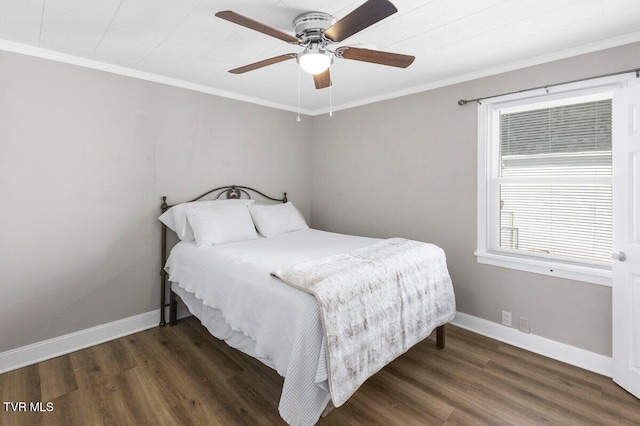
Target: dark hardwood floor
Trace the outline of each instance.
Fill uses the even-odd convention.
[[[13,412],[4,404],[0,413],[0,425],[275,425],[284,424],[277,413],[282,380],[274,371],[210,336],[194,317],[183,320],[175,327],[156,328],[0,375],[0,399],[4,402],[44,402],[43,412]],[[611,379],[540,356],[451,326],[447,326],[447,348],[442,352],[435,347],[435,334],[409,351],[366,382],[346,404],[319,421],[319,425],[421,425],[428,424],[491,425],[578,425],[583,424],[640,425],[640,401],[615,385]],[[47,411],[46,402],[53,402],[53,411]]]

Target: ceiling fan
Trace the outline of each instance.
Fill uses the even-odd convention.
[[[291,59],[295,58],[302,69],[313,76],[316,90],[331,86],[330,66],[335,57],[343,59],[353,60],[404,68],[408,67],[415,60],[414,56],[393,53],[357,47],[341,46],[332,51],[328,47],[338,43],[397,12],[396,8],[389,0],[368,0],[341,20],[336,20],[332,15],[321,12],[309,12],[299,15],[293,22],[296,37],[231,11],[223,11],[216,13],[217,17],[290,43],[304,47],[303,51],[296,53],[288,53],[230,70],[234,74],[240,74]]]

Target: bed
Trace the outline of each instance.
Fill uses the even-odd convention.
[[[354,355],[361,378],[348,389],[338,385],[341,370],[337,366],[335,344],[329,329],[330,318],[322,295],[294,278],[296,273],[320,270],[324,267],[334,268],[338,259],[346,256],[353,261],[362,263],[355,254],[376,248],[378,253],[390,246],[420,244],[419,249],[429,250],[444,259],[443,251],[435,246],[401,240],[384,240],[346,235],[311,229],[294,217],[280,223],[281,227],[295,230],[278,233],[266,226],[271,222],[259,221],[261,212],[273,212],[274,208],[254,205],[252,195],[274,204],[279,203],[295,216],[285,193],[282,198],[270,197],[252,188],[234,185],[213,189],[180,206],[193,214],[193,203],[207,199],[243,201],[258,231],[257,235],[219,244],[201,244],[201,239],[184,238],[174,246],[167,258],[167,229],[176,229],[179,237],[184,237],[185,224],[162,224],[161,316],[160,325],[165,326],[165,307],[169,307],[169,325],[175,325],[178,299],[195,315],[214,337],[274,368],[284,379],[279,408],[280,415],[288,423],[294,425],[313,425],[325,411],[342,404],[357,388],[360,382],[379,370],[382,364],[364,368],[359,365],[363,355]],[[444,324],[452,319],[455,312],[455,301],[445,262],[441,261],[429,274],[442,282],[428,303],[429,317],[410,321],[419,324],[419,334],[412,340],[421,340],[437,329],[437,346],[444,349]],[[398,330],[369,326],[367,331],[378,334],[372,338],[382,341],[380,347],[392,347]],[[379,354],[384,364],[416,343],[412,341],[402,343],[393,354]],[[196,226],[198,218],[191,214],[186,222],[194,225],[192,232],[196,238],[204,234]],[[352,305],[347,309],[339,305],[333,311],[350,311],[350,321],[360,322]],[[161,208],[164,216],[171,207],[164,196]],[[346,263],[345,269],[356,272],[360,266]],[[245,211],[238,205],[234,210],[234,219]],[[349,375],[354,375],[354,365],[342,368]],[[360,349],[368,352],[363,356],[372,358],[371,349]],[[232,207],[223,207],[214,211],[231,211]],[[370,287],[366,281],[363,286],[368,292]],[[318,279],[313,278],[310,285],[316,285]],[[343,300],[345,295],[336,295],[337,299]],[[371,269],[367,262],[362,268]],[[166,304],[167,290],[170,303]],[[172,285],[167,289],[167,281]]]

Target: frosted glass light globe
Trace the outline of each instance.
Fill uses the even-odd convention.
[[[321,48],[316,44],[312,44],[303,52],[299,54],[297,60],[301,68],[306,72],[310,74],[318,74],[323,72],[329,68],[333,59],[331,53]]]

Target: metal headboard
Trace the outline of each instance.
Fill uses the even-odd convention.
[[[272,201],[286,203],[288,199],[285,191],[282,198],[276,198],[266,195],[260,191],[250,187],[237,185],[229,185],[220,187],[210,190],[187,202],[199,201],[210,195],[212,199],[216,200],[223,199],[242,199],[244,194],[248,199],[252,198],[250,193],[257,194],[268,200]],[[164,268],[167,258],[167,229],[166,225],[162,224],[161,251],[161,269],[160,273],[161,277],[160,326],[166,325],[165,316],[165,307],[170,306],[170,325],[175,324],[177,305],[172,291],[170,304],[166,304],[166,295],[167,273]],[[167,196],[162,196],[161,211],[165,212],[174,205],[167,204]]]

